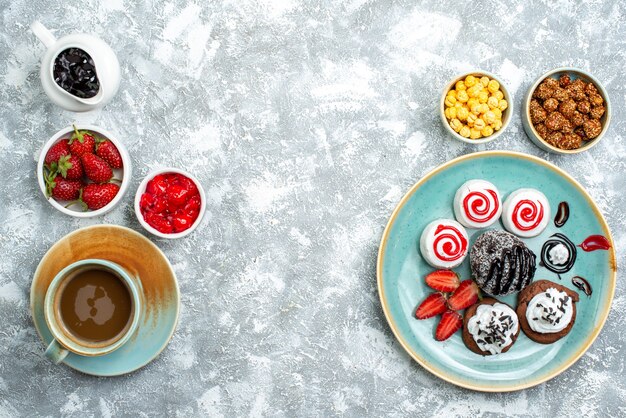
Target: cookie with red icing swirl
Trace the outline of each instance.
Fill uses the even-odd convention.
[[[468,252],[468,235],[463,226],[454,220],[446,219],[439,219],[428,224],[421,235],[420,242],[420,250],[423,257],[427,263],[436,268],[452,268],[461,264],[465,258]]]
[[[493,184],[485,180],[479,179],[474,179],[466,182],[457,190],[454,200],[454,210],[457,221],[466,227],[479,229],[488,227],[498,220],[502,212],[502,205],[499,191]]]
[[[551,214],[549,202],[544,194],[536,189],[526,188],[522,188],[513,192],[508,196],[503,205],[502,221],[505,228],[510,232],[521,237],[526,238],[537,236],[545,229],[551,218]]]

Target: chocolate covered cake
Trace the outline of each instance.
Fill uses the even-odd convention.
[[[518,292],[530,284],[536,271],[536,255],[519,239],[510,233],[499,230],[491,230],[479,236],[472,247],[470,253],[470,263],[472,274],[477,284],[485,293],[495,296],[501,296]]]

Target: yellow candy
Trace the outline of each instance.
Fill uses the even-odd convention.
[[[455,98],[456,98],[457,93],[456,90],[450,90],[449,92],[448,90],[447,96],[451,96]]]
[[[456,132],[459,132],[463,126],[463,125],[459,119],[453,119],[450,121],[450,125],[452,129]]]
[[[466,86],[463,81],[459,81],[455,83],[455,88],[457,91],[457,96],[460,91],[462,91],[466,90]]]
[[[469,114],[469,110],[465,107],[462,107],[458,109],[457,113],[457,117],[460,121],[464,121],[468,119],[467,118]]]
[[[508,105],[507,101],[503,99],[499,101],[498,108],[502,111],[504,111],[508,106]]]
[[[482,133],[483,137],[487,137],[493,134],[494,131],[492,127],[490,126],[486,126],[481,130],[481,135]]]
[[[474,106],[478,104],[479,104],[479,102],[477,98],[473,97],[474,98],[470,98],[467,102],[467,106],[469,110],[470,109]]]
[[[473,139],[480,139],[482,135],[481,136],[481,131],[477,129],[472,128],[471,130],[470,128],[470,138]]]
[[[457,100],[461,102],[467,102],[469,98],[468,93],[463,89],[457,92]]]
[[[473,126],[474,122],[476,121],[478,117],[473,113],[469,113],[467,117],[467,123],[470,127]]]
[[[447,119],[453,119],[457,117],[457,108],[455,107],[450,107],[452,108],[447,108],[445,112],[446,114]]]
[[[485,121],[481,118],[477,118],[475,122],[474,123],[473,128],[479,130],[479,131],[483,129],[486,125]]]
[[[480,80],[481,84],[486,88],[488,85],[490,81],[490,79],[486,76],[482,76]]]
[[[496,118],[495,113],[492,111],[488,111],[483,115],[482,119],[489,125],[495,122]]]
[[[489,111],[490,110],[488,105],[485,103],[484,103],[480,105],[480,113],[483,114]]]
[[[477,98],[479,94],[482,90],[482,85],[480,84],[472,87],[467,90],[470,97],[475,97]]]
[[[481,104],[479,103],[475,104],[470,108],[470,109],[473,114],[478,115],[481,113]]]
[[[458,111],[458,109],[463,107],[464,105],[464,104],[458,101],[457,101],[454,106]]]
[[[478,95],[478,101],[481,103],[487,103],[488,101],[489,96],[488,92],[483,90]]]
[[[450,107],[454,106],[457,101],[456,97],[451,96],[447,96],[444,102],[445,106]]]
[[[466,138],[468,138],[470,135],[470,128],[466,126],[464,126],[460,129],[459,134],[462,136]]]
[[[498,91],[494,93],[494,95],[498,100],[502,100],[504,96],[502,91]]]
[[[497,119],[492,126],[495,131],[498,131],[502,126],[502,121]]]
[[[495,80],[490,80],[492,81],[489,81],[487,88],[491,93],[494,93],[498,91],[500,87],[500,86],[499,82]]]
[[[492,96],[488,99],[487,103],[490,108],[497,108],[499,103],[499,99],[496,98],[498,97]]]
[[[502,115],[502,113],[499,108],[493,108],[495,109],[491,109],[491,110],[494,114],[497,120],[501,119]]]
[[[465,84],[467,87],[471,87],[477,84],[477,82],[476,78],[472,75],[468,75],[465,79]]]

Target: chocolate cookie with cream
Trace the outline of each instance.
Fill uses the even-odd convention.
[[[519,294],[517,312],[522,330],[533,341],[543,344],[552,344],[565,336],[572,330],[576,317],[576,304],[579,300],[578,293],[562,285],[546,280],[537,280],[527,287]]]
[[[468,348],[472,351],[483,356],[500,354],[508,351],[513,345],[517,339],[520,329],[518,317],[514,309],[508,305],[491,298],[484,298],[482,301],[469,307],[465,312],[462,336],[463,341]]]

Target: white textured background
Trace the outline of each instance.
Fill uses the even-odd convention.
[[[626,174],[624,132],[626,5],[620,2],[516,1],[508,8],[499,2],[409,1],[174,1],[0,0],[0,397],[0,416],[324,416],[438,415],[443,416],[626,416],[625,339],[626,290],[620,273],[614,305],[605,328],[588,353],[562,376],[532,389],[510,394],[482,394],[460,389],[435,378],[411,360],[394,339],[382,314],[375,283],[375,257],[384,224],[403,193],[425,172],[451,158],[480,149],[510,149],[538,155],[564,168],[588,188],[607,218],[615,236],[620,266],[625,263]],[[132,210],[132,195],[147,170],[166,165],[187,168],[200,178],[209,194],[208,211],[201,230],[180,241],[156,241],[174,264],[183,294],[180,324],[170,345],[156,361],[129,376],[108,379],[85,376],[46,360],[28,310],[30,280],[39,260],[53,242],[74,229],[96,223],[115,223],[141,230]],[[518,110],[507,132],[496,143],[469,147],[446,138],[436,110],[443,84],[457,72],[480,68],[505,78],[518,106],[531,81],[545,71],[564,64],[591,70],[609,91],[614,110],[612,128],[599,146],[578,156],[559,157],[541,152],[524,135]],[[130,190],[118,209],[98,220],[73,220],[57,212],[39,195],[32,158],[48,136],[74,121],[97,124],[118,134],[130,150],[136,170]],[[38,18],[58,36],[84,30],[101,36],[119,53],[123,78],[119,94],[102,110],[82,115],[64,111],[47,101],[37,75],[44,48],[27,29]]]

